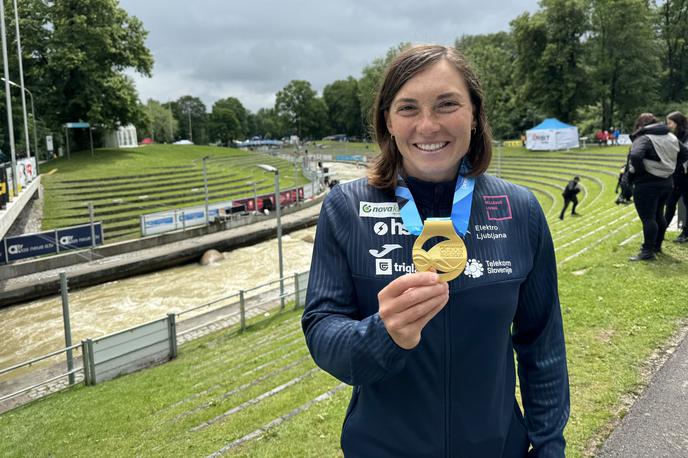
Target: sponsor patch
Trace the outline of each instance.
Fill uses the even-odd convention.
[[[400,217],[398,205],[396,202],[367,202],[361,201],[359,204],[359,216],[362,217],[377,218]]]
[[[404,227],[402,222],[392,218],[389,222],[381,221],[375,223],[373,227],[374,233],[379,236],[383,236],[389,234],[391,231],[391,235],[411,235]]]
[[[390,276],[393,274],[392,261],[391,259],[379,259],[379,258],[375,260],[376,262],[376,275],[385,275]]]
[[[499,227],[495,224],[478,225],[474,225],[475,238],[478,240],[490,239],[494,240],[503,239],[507,239],[508,237],[506,233],[501,231]]]
[[[490,260],[480,261],[476,259],[469,259],[463,274],[471,278],[478,278],[484,275],[511,275],[513,271],[512,261],[508,260]]]
[[[484,269],[482,263],[474,259],[468,259],[464,272],[464,276],[465,275],[471,278],[478,278],[483,275]]]
[[[507,195],[499,195],[497,196],[483,196],[483,202],[487,212],[487,219],[491,221],[496,221],[509,220],[513,218],[509,199]]]
[[[402,248],[402,246],[397,244],[386,244],[381,247],[383,249],[379,250],[369,249],[369,253],[376,258],[380,258],[384,256],[397,249]]]

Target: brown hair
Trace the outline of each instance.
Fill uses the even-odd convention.
[[[667,118],[673,121],[677,125],[675,134],[678,139],[683,142],[688,141],[688,120],[684,114],[678,110],[667,115]]]
[[[655,116],[651,113],[642,113],[635,122],[633,132],[635,133],[640,129],[648,125],[653,124],[658,122]]]
[[[402,158],[387,128],[385,117],[395,96],[402,86],[417,74],[443,59],[452,64],[463,77],[468,88],[474,112],[475,130],[472,135],[467,156],[471,165],[469,176],[478,176],[485,172],[489,166],[492,154],[492,137],[486,114],[482,89],[475,74],[466,61],[463,55],[453,48],[437,45],[419,45],[407,49],[394,59],[387,68],[371,112],[373,134],[381,152],[374,160],[368,175],[369,183],[373,186],[384,189],[392,189],[396,188],[397,176],[402,164]]]

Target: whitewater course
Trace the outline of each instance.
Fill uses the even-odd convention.
[[[69,302],[72,337],[74,343],[120,330],[234,294],[241,289],[247,289],[279,279],[277,239],[272,239],[224,253],[224,258],[206,265],[193,263],[70,291]],[[5,368],[64,347],[64,335],[61,296],[57,295],[0,309],[0,343],[0,368]],[[284,275],[307,271],[310,266],[315,225],[283,235]],[[329,164],[339,180],[344,181],[360,177],[364,171],[351,164]]]

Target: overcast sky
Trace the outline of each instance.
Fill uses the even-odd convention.
[[[325,85],[349,76],[360,77],[362,68],[400,42],[453,44],[455,39],[465,34],[486,34],[508,29],[510,21],[523,12],[537,10],[537,0],[399,0],[375,1],[353,0],[234,0],[120,0],[120,4],[128,13],[141,19],[148,33],[147,44],[155,59],[152,79],[132,74],[142,101],[152,98],[164,102],[188,94],[202,98],[209,112],[215,100],[232,96],[238,98],[244,106],[254,112],[263,107],[273,107],[276,93],[294,79],[307,80],[320,95]]]

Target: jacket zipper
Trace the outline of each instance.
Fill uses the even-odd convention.
[[[445,338],[445,388],[445,457],[451,457],[451,369],[451,357],[450,334],[450,323],[451,307],[445,307],[446,313],[444,330]]]

